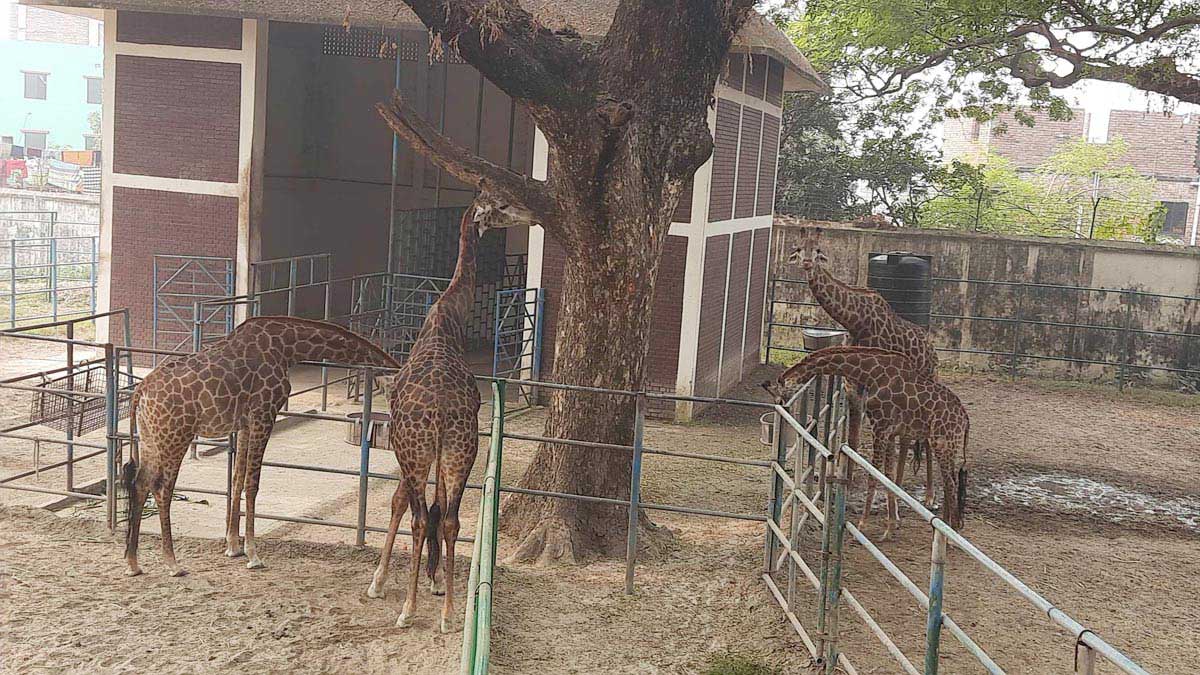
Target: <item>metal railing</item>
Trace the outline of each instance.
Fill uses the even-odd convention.
[[[98,257],[98,236],[64,236],[59,237],[32,237],[0,241],[0,308],[7,311],[7,316],[0,319],[12,329],[22,323],[46,320],[57,321],[63,317],[95,313]]]
[[[991,357],[999,360],[1012,378],[1016,378],[1024,361],[1048,361],[1112,369],[1117,386],[1123,389],[1136,372],[1161,372],[1200,381],[1200,333],[1141,328],[1136,325],[1137,304],[1140,300],[1152,305],[1164,302],[1182,302],[1181,316],[1192,315],[1200,304],[1198,297],[1153,293],[1132,289],[1115,289],[1021,282],[976,280],[936,277],[934,283],[995,289],[1013,294],[1013,314],[1009,316],[932,312],[931,334],[936,341],[948,335],[958,336],[956,344],[936,346],[938,352]],[[782,353],[804,353],[798,330],[809,328],[832,328],[833,324],[814,319],[811,312],[797,322],[795,312],[821,308],[807,292],[807,282],[795,279],[772,279],[767,301],[766,354],[768,363]],[[1117,296],[1120,318],[1116,324],[1089,323],[1081,320],[1062,321],[1045,318],[1047,311],[1026,301],[1031,289],[1076,295],[1073,313],[1078,318],[1080,298]],[[1178,341],[1172,363],[1139,362],[1139,345],[1162,339]],[[1066,346],[1061,354],[1040,351],[1029,344],[1036,337],[1031,329],[1050,332]],[[969,326],[977,324],[1007,326],[1007,329],[985,339],[970,335]],[[934,294],[935,308],[948,304],[942,294]],[[1088,347],[1088,341],[1109,344],[1107,348]],[[995,345],[992,349],[975,347],[977,342]]]
[[[815,661],[829,674],[839,667],[852,674],[858,671],[839,647],[839,608],[844,604],[853,610],[907,673],[919,672],[844,583],[843,545],[848,532],[927,610],[924,673],[938,673],[941,629],[945,626],[989,672],[1004,672],[942,608],[947,546],[954,546],[994,574],[1072,636],[1083,655],[1084,673],[1100,657],[1129,674],[1146,672],[1090,630],[1038,594],[949,527],[844,442],[846,410],[837,380],[822,377],[807,384],[785,405],[760,402],[618,390],[480,376],[491,384],[492,426],[479,435],[491,439],[483,484],[468,483],[466,488],[482,490],[476,536],[459,538],[474,545],[464,636],[463,672],[486,673],[489,663],[500,494],[511,493],[614,505],[628,510],[624,590],[633,593],[638,557],[638,521],[640,511],[657,511],[762,523],[764,528],[763,581]],[[646,410],[651,399],[744,406],[765,411],[772,420],[770,450],[760,459],[653,448],[645,444]],[[633,398],[632,444],[615,444],[511,432],[505,426],[505,388],[511,384],[600,396]],[[771,490],[763,513],[743,513],[642,500],[643,459],[648,455],[760,468]],[[628,495],[595,496],[502,485],[505,440],[513,440],[627,455],[631,465]],[[858,465],[930,525],[934,536],[929,590],[926,594],[844,516],[851,466]],[[162,351],[5,331],[5,338],[41,340],[103,349],[106,387],[103,392],[56,392],[86,398],[102,397],[105,405],[105,443],[74,442],[92,451],[84,457],[68,458],[68,464],[93,457],[105,456],[104,494],[98,495],[16,482],[30,472],[0,480],[0,489],[29,490],[105,502],[110,529],[118,525],[117,473],[124,446],[130,443],[136,430],[119,431],[119,398],[126,389],[118,381],[121,358]],[[358,515],[353,523],[288,514],[256,513],[257,518],[354,530],[358,544],[365,543],[366,533],[387,531],[366,521],[369,479],[397,481],[394,475],[371,471],[372,425],[360,424],[357,469],[274,461],[263,462],[263,466],[356,478]],[[338,364],[317,364],[357,370],[364,381],[360,415],[282,411],[279,415],[350,425],[373,418],[375,376],[386,369]],[[226,454],[226,485],[175,488],[228,498],[237,439],[201,442]],[[805,558],[803,539],[816,533],[820,535],[820,558],[815,565]],[[34,442],[67,443],[70,439],[7,431],[0,436]],[[814,600],[806,602],[799,597],[804,580],[817,592]],[[1,387],[45,393],[45,388],[0,382]],[[782,569],[787,579],[775,579]]]

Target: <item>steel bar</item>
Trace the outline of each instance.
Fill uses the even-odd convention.
[[[40,467],[9,476],[0,479],[0,484],[17,480],[65,466],[69,464],[76,463],[107,453],[107,447],[76,457]]]
[[[937,675],[939,668],[939,656],[945,567],[946,561],[946,537],[939,531],[935,531],[932,544],[929,597],[926,625],[924,671],[926,675]]]
[[[57,438],[51,438],[11,432],[0,432],[0,438],[11,438],[19,440],[33,441],[45,443],[64,445],[68,442],[65,439]],[[102,444],[83,441],[73,441],[77,447],[84,447],[103,450],[108,447]]]
[[[625,575],[625,594],[632,595],[634,588],[634,569],[636,562],[641,477],[642,471],[642,458],[646,410],[646,396],[640,392],[635,399],[635,411],[633,449],[631,459],[630,502],[628,509],[626,564]]]
[[[105,500],[106,496],[60,490],[55,489],[9,483],[0,484],[0,489],[4,489],[49,494],[98,501]]]
[[[360,431],[360,456],[358,498],[358,523],[356,539],[356,545],[361,546],[365,545],[368,482],[368,475],[370,466],[373,397],[374,383],[374,374],[372,368],[363,368],[362,421]]]
[[[833,460],[833,469],[837,475],[836,480],[827,481],[832,490],[832,508],[829,512],[831,519],[826,520],[826,529],[830,531],[830,558],[823,591],[826,596],[824,605],[826,613],[823,634],[825,649],[825,675],[833,675],[839,665],[840,651],[838,647],[839,637],[839,611],[842,589],[844,526],[846,506],[846,492],[849,461],[842,453],[838,453]]]

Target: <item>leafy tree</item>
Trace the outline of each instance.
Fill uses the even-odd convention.
[[[1089,143],[1081,139],[1065,144],[1032,173],[1023,176],[1004,158],[989,156],[978,166],[958,163],[951,173],[957,175],[957,183],[926,205],[920,218],[922,226],[965,229],[995,233],[1085,237],[1104,239],[1133,238],[1153,242],[1161,230],[1164,213],[1152,196],[1154,181],[1141,175],[1123,160],[1128,148],[1124,141],[1118,140],[1105,144]]]
[[[1085,79],[1117,82],[1187,102],[1200,103],[1200,76],[1179,67],[1190,63],[1200,44],[1200,2],[1149,0],[1007,0],[1003,2],[971,0],[897,0],[883,4],[874,0],[811,0],[796,28],[801,47],[814,62],[857,71],[862,75],[854,83],[854,91],[861,99],[903,93],[930,94],[943,101],[956,100],[956,109],[975,116],[988,115],[998,107],[1009,107],[1024,87],[1035,105],[1051,108],[1054,115],[1067,115],[1064,103],[1051,95],[1050,88],[1063,88]]]

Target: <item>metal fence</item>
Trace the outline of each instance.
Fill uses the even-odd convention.
[[[941,628],[949,630],[991,673],[1003,672],[943,609],[946,546],[953,545],[1000,578],[1057,625],[1068,631],[1083,654],[1081,672],[1091,673],[1097,658],[1106,659],[1128,674],[1146,672],[1100,638],[1010,574],[891,481],[842,440],[846,420],[839,385],[829,377],[808,382],[786,405],[758,402],[616,390],[500,378],[480,378],[491,383],[492,426],[479,434],[491,439],[483,484],[469,483],[468,488],[482,490],[476,537],[459,539],[474,544],[464,633],[462,672],[486,673],[489,666],[500,494],[505,492],[626,507],[628,515],[624,586],[627,594],[634,590],[638,557],[638,517],[645,510],[764,523],[763,581],[806,646],[812,659],[828,674],[839,668],[853,674],[858,671],[839,647],[839,614],[842,603],[856,612],[907,673],[919,672],[844,584],[842,549],[848,532],[927,609],[924,673],[938,673]],[[651,399],[743,406],[763,411],[770,422],[769,451],[754,459],[653,448],[645,444],[646,412]],[[505,426],[506,387],[513,385],[568,391],[612,401],[615,396],[634,400],[633,443],[624,445],[510,432]],[[118,526],[117,468],[131,435],[119,429],[120,399],[129,389],[119,379],[122,361],[134,355],[164,351],[5,331],[5,339],[40,340],[103,350],[104,392],[80,392],[6,382],[0,388],[104,400],[105,443],[74,442],[92,452],[53,465],[58,468],[103,455],[105,464],[104,492],[100,495],[17,482],[34,474],[28,471],[0,480],[0,488],[48,493],[105,503],[109,528]],[[930,590],[926,594],[844,517],[850,466],[857,464],[930,525],[933,535]],[[642,500],[643,458],[648,455],[760,468],[770,496],[762,512],[732,512]],[[631,463],[628,497],[583,495],[502,485],[504,446],[509,439],[621,455]],[[265,461],[262,466],[343,476],[357,480],[357,517],[354,523],[325,520],[293,514],[256,513],[257,518],[354,530],[360,545],[368,532],[385,532],[385,528],[367,523],[368,479],[396,481],[397,476],[371,471],[372,425],[359,425],[359,462],[356,470],[278,461]],[[374,377],[385,369],[357,368],[364,383],[360,414],[283,412],[279,415],[350,425],[374,418]],[[227,513],[236,439],[205,443],[226,454],[226,486],[177,486],[178,491],[226,496]],[[5,430],[0,437],[43,443],[71,443],[71,439]],[[815,567],[805,557],[802,537],[820,536],[820,558]],[[805,580],[816,592],[815,601],[801,599],[799,588]],[[348,364],[319,364],[352,369]],[[868,572],[856,569],[856,579]]]
[[[94,313],[96,306],[98,239],[94,225],[59,222],[56,212],[0,212],[0,323],[12,328],[24,324]]]
[[[1187,330],[1164,330],[1140,327],[1149,322],[1148,311],[1175,302],[1178,316],[1200,318],[1200,298],[1147,292],[1135,289],[1115,289],[1023,282],[996,281],[936,277],[930,331],[939,352],[987,357],[1015,378],[1029,364],[1051,362],[1066,364],[1078,370],[1091,365],[1110,373],[1120,389],[1142,374],[1155,372],[1173,375],[1182,385],[1195,388],[1200,382],[1200,320],[1184,321]],[[766,358],[769,363],[787,353],[804,353],[801,335],[802,329],[834,327],[808,291],[806,281],[795,279],[772,279],[767,295]],[[976,314],[971,311],[985,295],[993,306],[1011,307],[1011,314]]]

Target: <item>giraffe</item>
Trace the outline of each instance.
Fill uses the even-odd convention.
[[[902,448],[914,440],[926,443],[930,454],[936,457],[943,483],[942,518],[956,529],[962,528],[967,474],[966,467],[969,417],[959,398],[946,386],[918,371],[915,363],[903,354],[873,347],[843,346],[817,350],[772,381],[763,382],[763,386],[780,400],[816,375],[839,375],[863,391],[862,403],[871,422],[876,440],[873,461],[878,467],[881,456],[899,439]],[[889,516],[884,538],[890,538],[896,499],[888,492]],[[869,488],[868,503],[872,499],[875,487],[873,482]],[[902,461],[898,467],[897,485],[902,477]]]
[[[807,276],[810,292],[825,312],[848,331],[852,345],[885,349],[905,355],[913,364],[915,371],[930,379],[937,379],[938,357],[926,330],[897,315],[884,298],[873,290],[849,286],[835,277],[826,266],[827,259],[819,248],[821,231],[819,227],[809,226],[801,229],[799,244],[787,261],[792,264],[798,263]],[[858,448],[861,413],[861,406],[852,392],[850,396],[850,426],[849,439],[852,447]],[[894,473],[890,468],[892,449],[883,455],[884,464],[879,467],[888,475],[902,475],[903,469],[898,466],[906,460],[908,448],[902,446]],[[924,500],[926,507],[933,507],[933,459],[926,454],[926,490]],[[860,525],[864,523],[873,508],[872,498],[867,500]],[[868,495],[874,495],[874,482],[868,477]],[[921,447],[915,446],[913,456],[919,460]]]
[[[170,520],[171,498],[183,457],[197,436],[214,437],[238,432],[236,459],[226,533],[227,557],[248,556],[248,569],[265,567],[257,551],[254,534],[255,508],[263,455],[277,415],[291,393],[287,369],[303,361],[323,361],[397,368],[400,364],[374,344],[340,326],[326,322],[282,316],[268,316],[247,319],[229,335],[194,354],[173,359],[155,368],[136,388],[131,401],[131,419],[141,430],[131,458],[122,470],[131,503],[125,557],[130,577],[142,573],[137,560],[138,539],[144,503],[150,491],[155,494],[161,526],[163,556],[173,577],[187,574],[175,558]],[[239,545],[240,499],[244,488],[246,501],[245,551]]]
[[[432,593],[444,595],[439,630],[448,633],[453,609],[455,544],[459,529],[459,511],[463,490],[478,453],[478,414],[481,404],[480,393],[466,359],[467,325],[474,301],[477,246],[480,238],[488,226],[485,216],[493,207],[484,207],[482,196],[474,209],[467,208],[460,225],[458,260],[451,282],[429,312],[406,363],[387,385],[391,419],[389,442],[399,465],[400,479],[391,502],[391,519],[380,559],[366,594],[372,598],[382,598],[399,523],[408,509],[412,510],[412,552],[408,590],[396,627],[409,627],[416,607],[423,541],[430,551],[426,570]],[[435,465],[434,503],[427,507],[425,486],[431,465]],[[437,586],[439,560],[442,566],[444,589]],[[444,558],[438,539],[440,535],[445,547]]]

